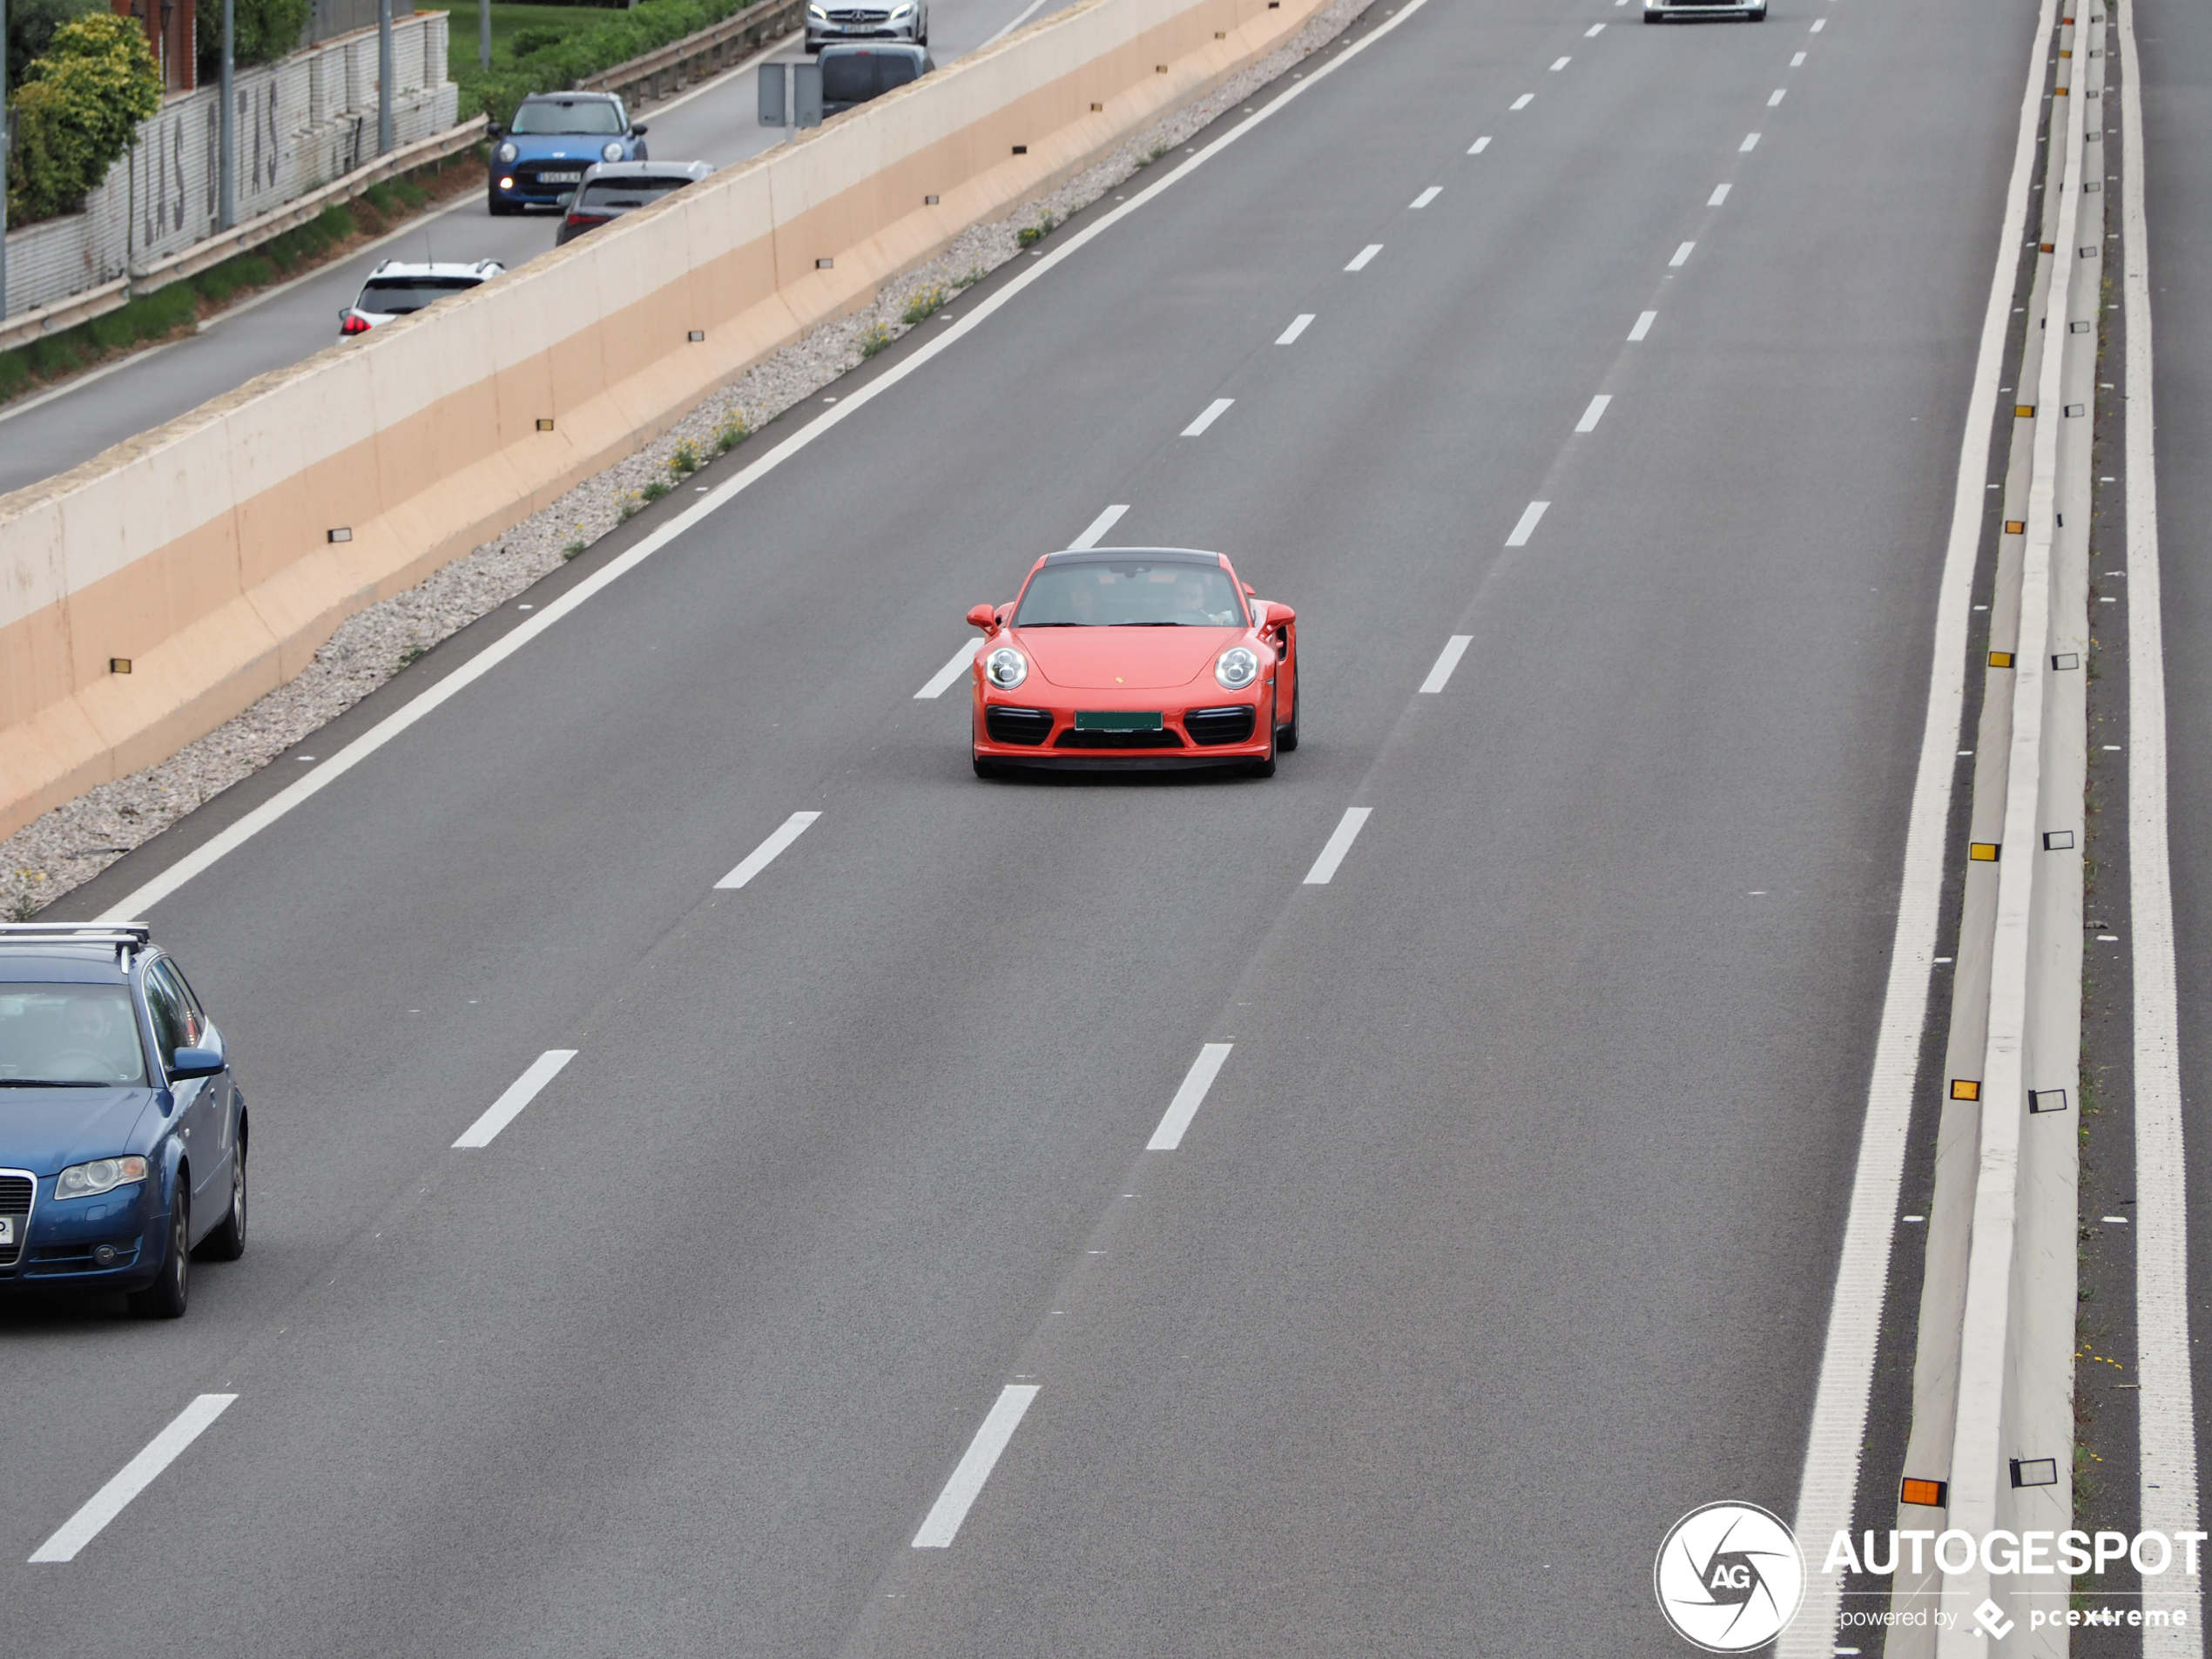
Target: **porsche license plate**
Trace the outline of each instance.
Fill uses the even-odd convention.
[[[581,171],[543,171],[538,174],[538,182],[546,185],[578,183],[581,179]]]
[[[1079,711],[1075,716],[1075,729],[1082,731],[1123,732],[1163,730],[1163,711]]]

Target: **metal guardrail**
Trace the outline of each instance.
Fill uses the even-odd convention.
[[[0,349],[20,346],[37,338],[76,326],[120,307],[129,300],[188,277],[306,223],[334,202],[350,199],[378,183],[468,148],[482,137],[486,119],[480,115],[446,132],[395,148],[374,160],[270,212],[132,272],[128,275],[44,307],[19,314],[0,327]]]

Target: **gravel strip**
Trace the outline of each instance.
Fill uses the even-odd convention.
[[[317,731],[439,642],[518,595],[640,509],[649,487],[681,483],[686,455],[696,462],[737,442],[829,384],[954,298],[963,288],[1016,257],[1064,218],[1121,185],[1341,32],[1372,0],[1335,0],[1277,52],[1121,146],[1105,159],[1001,220],[966,230],[944,255],[886,285],[872,307],[824,326],[738,377],[651,444],[584,482],[497,539],[446,565],[414,589],[367,609],[342,624],[300,675],[163,763],[95,788],[35,820],[0,846],[0,914],[23,921]]]

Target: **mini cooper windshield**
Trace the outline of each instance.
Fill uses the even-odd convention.
[[[1245,619],[1241,601],[1230,574],[1219,566],[1134,558],[1049,564],[1035,572],[1025,590],[1013,624],[1015,628],[1064,626],[1242,626]]]
[[[118,986],[30,983],[0,986],[0,1089],[39,1086],[103,1087],[142,1084],[146,1081],[145,1065],[128,991]]]

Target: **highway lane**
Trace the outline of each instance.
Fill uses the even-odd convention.
[[[2163,655],[2167,722],[2168,810],[2182,1103],[2203,1100],[2212,1064],[2212,894],[2206,813],[2212,802],[2212,758],[2200,716],[2212,693],[2212,674],[2190,644],[2212,617],[2212,589],[2196,551],[2212,496],[2202,459],[2212,440],[2212,281],[2204,266],[2211,253],[2212,114],[2205,96],[2212,69],[2212,22],[2195,8],[2147,0],[2134,8],[2141,67],[2145,197],[2155,368],[2156,485]],[[2189,1202],[2187,1271],[2198,1308],[2212,1271],[2212,1137],[2190,1114],[2182,1134]],[[2212,1445],[2212,1372],[2202,1356],[2202,1314],[2193,1310],[2194,1403],[2197,1455]],[[2123,616],[2133,600],[2122,581],[2114,583]],[[2209,1511],[2199,1462],[2198,1513]],[[2130,657],[2129,673],[2155,671]]]
[[[472,261],[494,258],[511,269],[552,248],[558,217],[541,212],[494,219],[481,192],[472,192],[367,250],[323,267],[310,276],[228,312],[195,335],[136,358],[43,401],[0,407],[0,492],[17,489],[88,461],[109,447],[174,419],[265,373],[294,363],[338,342],[336,315],[357,296],[368,274],[381,260]],[[759,125],[754,70],[750,63],[665,103],[640,111],[652,155],[668,160],[702,159],[720,167],[762,152],[784,140],[784,131]],[[1050,15],[1069,0],[1047,0],[1032,10],[1029,0],[935,0],[931,20],[931,53],[941,64],[974,50],[1013,24]],[[779,45],[774,56],[798,57],[795,37]]]
[[[172,1330],[60,1313],[3,1325],[19,1401],[51,1433],[0,1447],[16,1563],[198,1392],[236,1391],[230,1412],[69,1567],[0,1566],[19,1629],[104,1652],[78,1600],[91,1571],[133,1635],[155,1605],[236,1651],[1635,1651],[1665,1640],[1649,1602],[1649,1553],[1682,1510],[1724,1495],[1791,1508],[1881,988],[1944,525],[2027,29],[1872,3],[1780,12],[1767,28],[1584,31],[1611,8],[1430,2],[1371,49],[1021,294],[995,317],[154,913],[253,1060],[259,1236]],[[959,638],[958,615],[1118,502],[1113,540],[1224,546],[1265,594],[1298,605],[1311,672],[1305,745],[1273,779],[979,784],[967,775],[961,701],[913,698]],[[984,1414],[1008,1384],[1041,1390],[948,1549],[910,1544]],[[448,1144],[543,1051],[578,1056],[483,1150]],[[1233,1046],[1176,1152],[1143,1150],[1202,1044]],[[797,810],[823,816],[739,892],[712,884]],[[1372,812],[1328,885],[1301,879],[1352,806]],[[71,913],[120,898],[161,847],[105,875]],[[1473,641],[1440,692],[1417,690],[1458,634]],[[1503,545],[1534,500],[1551,502],[1521,550]]]

